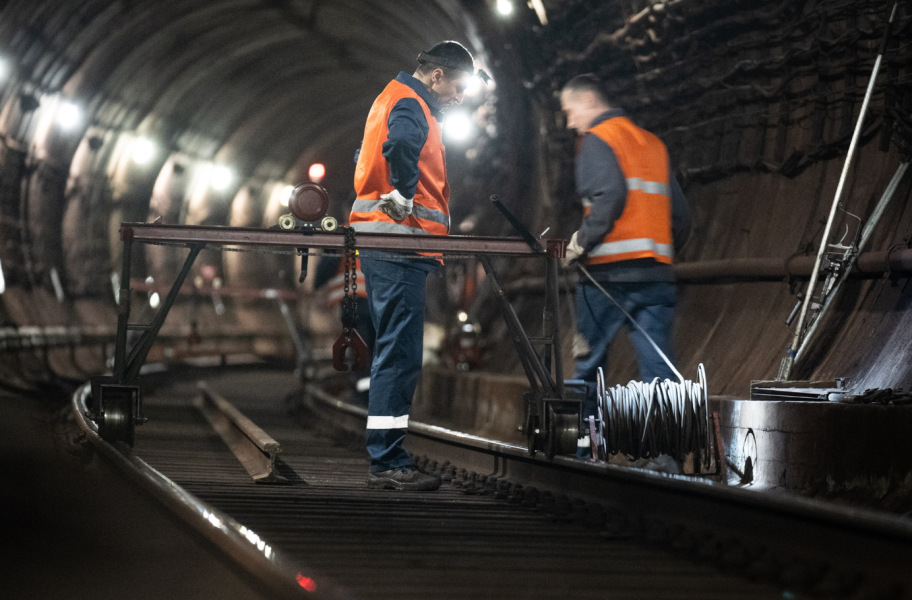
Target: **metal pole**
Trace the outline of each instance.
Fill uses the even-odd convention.
[[[857,250],[859,254],[866,246],[872,234],[882,215],[893,196],[907,170],[909,162],[901,163],[863,229]],[[807,331],[802,340],[795,357],[795,361],[800,360],[806,353],[808,348],[813,340],[823,316],[829,309],[856,266],[857,254],[855,259],[848,265],[834,288],[827,296],[817,316],[809,326]]]
[[[552,333],[552,341],[554,361],[554,368],[557,391],[560,396],[563,397],[564,388],[562,350],[561,346],[560,309],[559,272],[559,259],[553,256],[549,256],[546,263],[549,275],[549,304],[551,304],[551,311],[553,316]]]
[[[296,349],[298,358],[297,362],[300,367],[307,359],[307,351],[303,340],[297,328],[295,321],[287,304],[282,298],[276,298],[279,305],[280,311],[286,323],[291,338]]]
[[[545,393],[553,396],[556,391],[551,375],[547,372],[525,333],[514,310],[506,298],[506,293],[494,269],[489,257],[479,254],[478,259],[482,263],[495,294],[497,300],[501,307],[506,324],[515,345],[528,380],[534,393],[541,387],[546,388]]]
[[[131,352],[124,370],[125,383],[134,381],[138,376],[141,368],[171,308],[175,302],[179,292],[199,252],[203,249],[204,245],[196,244],[190,247],[190,251],[181,269],[168,294],[162,303],[158,312],[139,341]]]
[[[886,47],[892,24],[898,9],[898,0],[893,6],[887,26],[882,39],[860,112],[841,174],[817,255],[815,264],[803,303],[794,335],[786,356],[783,360],[778,379],[787,381],[791,373],[800,343],[803,329],[809,306],[813,303],[814,290],[818,281],[820,268],[828,246],[828,241],[837,210],[840,204],[847,177],[863,127],[866,114]]]
[[[114,365],[114,381],[119,384],[125,383],[124,378],[126,367],[126,348],[131,299],[130,286],[133,234],[132,228],[125,228],[122,234],[123,245],[120,290],[118,298],[118,320],[115,344]]]

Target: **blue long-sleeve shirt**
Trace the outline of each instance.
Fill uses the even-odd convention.
[[[590,213],[583,221],[577,236],[577,241],[587,253],[603,241],[606,235],[611,232],[626,207],[627,189],[626,179],[613,150],[606,142],[595,135],[586,133],[583,139],[581,148],[576,160],[576,187],[579,195],[591,202]],[[589,271],[598,279],[605,281],[673,281],[672,267],[649,258],[589,266]],[[671,171],[669,177],[671,193],[673,243],[676,252],[681,250],[689,237],[691,226],[690,213],[686,198],[674,175]],[[592,127],[611,118],[624,116],[624,111],[615,108],[607,111],[593,120]]]
[[[420,154],[427,140],[429,127],[425,114],[418,100],[411,98],[403,98],[396,102],[388,118],[388,138],[382,147],[382,153],[390,167],[390,184],[394,187],[406,198],[414,197],[420,174],[418,166]],[[396,81],[405,84],[415,91],[428,107],[430,112],[438,121],[442,121],[442,113],[439,104],[430,94],[422,83],[411,75],[403,71],[396,76]],[[360,149],[355,155],[356,164]]]
[[[418,100],[411,98],[404,98],[397,101],[390,112],[388,119],[388,137],[382,146],[382,153],[390,167],[390,184],[406,198],[414,198],[420,174],[418,165],[420,154],[427,140],[429,127],[425,114]],[[430,113],[438,122],[442,120],[442,112],[438,102],[430,94],[422,82],[402,70],[396,77],[397,81],[410,87],[428,107]],[[407,259],[407,264],[438,274],[440,270],[439,263],[434,259]],[[405,259],[387,258],[384,253],[364,252],[364,256],[397,262]],[[357,164],[360,147],[353,158]]]

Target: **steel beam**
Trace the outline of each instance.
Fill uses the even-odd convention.
[[[124,223],[121,228],[121,235],[125,240],[132,234],[133,241],[142,243],[209,244],[236,246],[277,247],[294,249],[299,247],[336,249],[343,250],[345,246],[345,237],[343,232],[309,232],[255,228]],[[468,254],[490,254],[514,256],[543,257],[548,255],[546,251],[534,251],[524,239],[508,237],[501,238],[472,236],[403,235],[392,234],[357,233],[357,250],[377,250],[381,251]]]

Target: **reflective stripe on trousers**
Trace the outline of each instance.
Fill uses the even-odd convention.
[[[386,416],[368,416],[366,429],[407,429],[408,427],[409,415],[403,415],[398,417]]]

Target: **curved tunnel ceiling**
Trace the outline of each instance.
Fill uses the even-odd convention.
[[[40,94],[60,93],[87,108],[89,121],[103,129],[136,130],[159,139],[173,151],[204,159],[232,161],[242,179],[254,175],[280,179],[304,152],[314,154],[344,142],[353,151],[360,135],[351,120],[362,122],[373,97],[397,70],[412,68],[416,52],[442,39],[461,39],[477,54],[481,50],[466,14],[458,5],[441,1],[386,2],[259,0],[228,2],[181,0],[147,3],[94,0],[79,2],[12,2],[6,9],[1,35],[10,41],[6,50],[17,59],[20,78],[29,80]],[[58,159],[64,162],[73,145],[66,145]]]
[[[237,1],[175,0],[148,2],[98,0],[37,2],[22,0],[6,4],[0,22],[1,51],[12,70],[0,90],[3,108],[0,125],[21,169],[8,178],[24,180],[23,188],[8,196],[19,225],[14,245],[1,257],[9,268],[25,272],[32,285],[49,283],[49,273],[57,269],[69,291],[77,298],[102,294],[119,250],[115,229],[120,220],[146,220],[161,215],[168,221],[262,226],[276,222],[278,189],[305,180],[307,165],[317,160],[328,165],[325,184],[334,200],[330,213],[344,219],[354,166],[352,159],[372,99],[399,70],[412,70],[417,53],[444,39],[459,39],[484,63],[484,52],[467,10],[459,2],[442,0],[374,1],[241,0]],[[220,165],[227,166],[231,181],[219,188],[199,181]],[[148,165],[130,161],[132,149],[143,138],[152,143]],[[172,260],[155,252],[146,255],[150,272],[167,272]],[[56,122],[68,102],[81,112],[68,129]],[[236,283],[259,284],[240,272]]]

